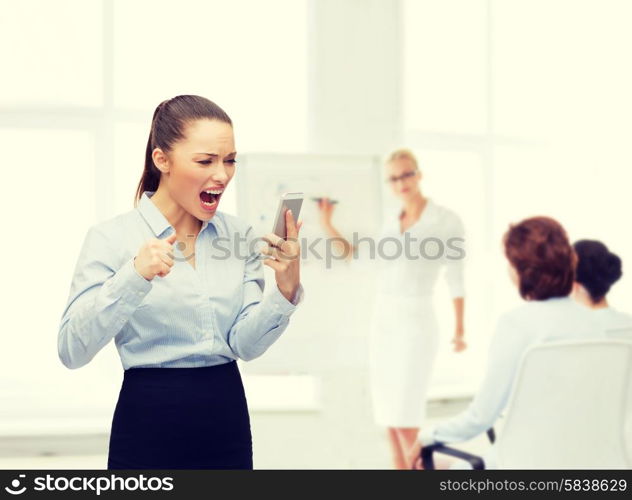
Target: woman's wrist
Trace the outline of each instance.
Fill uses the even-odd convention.
[[[322,221],[321,223],[324,230],[330,235],[335,232],[335,230],[331,221]]]
[[[294,288],[279,287],[279,290],[284,297],[290,302],[293,303],[296,297],[296,294],[298,290],[299,286],[298,284],[293,287]]]

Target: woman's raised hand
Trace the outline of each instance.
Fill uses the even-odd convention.
[[[271,257],[263,259],[264,264],[275,270],[275,278],[280,291],[288,301],[292,302],[300,283],[300,243],[298,239],[298,235],[302,222],[296,223],[293,217],[291,210],[287,209],[285,214],[286,220],[286,240],[273,233],[266,234],[263,238],[268,243],[266,247],[262,248],[260,252]]]
[[[325,227],[331,226],[332,222],[332,218],[335,205],[331,203],[327,197],[322,197],[318,202],[318,206],[320,214],[320,220],[321,224]]]
[[[174,264],[173,255],[173,245],[176,240],[176,232],[164,239],[153,238],[146,241],[140,248],[134,260],[134,265],[138,273],[142,275],[146,280],[150,281],[156,276],[164,277],[170,272],[171,268]]]

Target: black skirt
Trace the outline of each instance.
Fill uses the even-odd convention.
[[[191,368],[131,368],[125,371],[121,389],[113,417],[109,446],[108,469],[252,469],[252,442],[249,415],[242,381],[236,362],[232,361],[221,365]]]

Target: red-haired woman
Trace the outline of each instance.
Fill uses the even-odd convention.
[[[447,443],[465,441],[483,433],[493,425],[506,405],[520,359],[527,349],[535,344],[547,341],[599,337],[603,336],[603,327],[591,311],[574,301],[570,296],[573,286],[576,263],[576,256],[563,227],[556,221],[547,217],[534,217],[510,226],[504,237],[504,250],[509,263],[509,274],[525,303],[507,312],[500,317],[489,350],[487,369],[482,385],[467,410],[431,428],[424,429],[409,454],[409,461],[414,468],[418,463],[420,447],[438,442]],[[485,455],[485,468],[494,468],[494,450]],[[459,461],[458,466],[463,466],[465,462]]]

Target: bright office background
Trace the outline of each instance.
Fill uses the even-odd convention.
[[[400,145],[413,149],[421,162],[424,192],[460,213],[466,224],[470,261],[467,271],[467,354],[450,353],[451,307],[444,284],[437,289],[437,306],[442,317],[443,341],[432,397],[470,396],[484,366],[486,345],[497,314],[520,300],[508,281],[499,241],[509,223],[533,215],[552,215],[566,227],[572,239],[599,238],[623,258],[625,270],[632,261],[631,212],[632,65],[628,50],[632,45],[632,4],[627,0],[293,0],[170,1],[162,0],[0,0],[0,147],[5,172],[1,200],[6,240],[2,250],[4,342],[0,355],[0,433],[6,437],[102,430],[113,410],[122,368],[112,343],[79,372],[66,369],[56,356],[57,331],[80,246],[88,226],[133,208],[133,197],[141,172],[152,111],[161,100],[185,93],[201,94],[220,104],[234,120],[238,153],[384,155]],[[363,466],[354,456],[354,438],[371,454],[376,439],[368,414],[362,435],[345,418],[323,418],[319,430],[339,443],[330,466]],[[294,467],[297,459],[283,447],[288,445],[281,435],[260,445],[273,466]],[[335,406],[342,417],[356,402],[336,395],[337,385],[321,384],[318,404]],[[610,295],[613,306],[632,313],[632,281],[626,274]],[[359,374],[350,390],[366,397],[363,356],[344,367]],[[225,212],[238,210],[234,184],[222,202]],[[310,347],[289,341],[297,360],[309,355]],[[327,324],[361,325],[346,318],[327,318]],[[366,341],[366,330],[346,332],[347,338]],[[276,415],[288,426],[302,415]],[[346,448],[337,434],[342,428],[351,437]],[[306,282],[307,295],[327,296]],[[266,393],[264,383],[257,400],[265,408]],[[333,307],[329,315],[350,313]],[[318,360],[313,360],[311,373],[318,373]],[[369,409],[362,398],[359,413]]]

